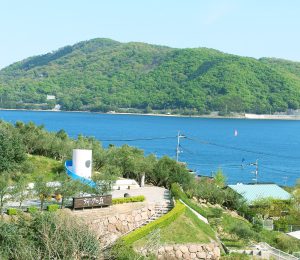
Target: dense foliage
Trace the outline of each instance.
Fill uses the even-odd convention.
[[[70,159],[73,148],[82,149],[93,149],[93,178],[95,182],[103,183],[120,177],[135,178],[138,182],[144,174],[146,177],[146,181],[155,185],[169,188],[173,182],[178,182],[188,188],[194,176],[190,174],[185,165],[179,164],[175,161],[165,156],[159,159],[152,155],[145,156],[143,151],[137,148],[124,145],[120,147],[112,146],[106,149],[102,147],[101,143],[93,137],[89,137],[79,136],[75,139],[71,138],[62,130],[55,132],[48,132],[41,126],[37,126],[33,123],[26,123],[18,122],[13,125],[0,120],[0,132],[2,128],[10,133],[14,133],[18,138],[7,139],[7,147],[15,146],[22,147],[22,157],[17,157],[11,162],[6,161],[5,166],[12,169],[11,175],[13,179],[17,180],[26,173],[31,173],[28,170],[28,159],[17,167],[15,165],[20,159],[25,160],[26,155],[25,152],[32,155],[39,155],[62,161]],[[72,184],[64,183],[65,196],[68,196],[68,190],[74,190]],[[43,176],[37,176],[35,182],[45,185]],[[100,190],[94,192],[99,193],[103,193],[103,184]],[[45,188],[43,193],[48,193]],[[109,186],[104,188],[109,190]]]
[[[241,112],[267,113],[300,108],[300,90],[299,63],[273,59],[256,59],[227,54],[211,49],[202,48],[186,49],[177,49],[140,43],[121,43],[107,39],[94,39],[78,43],[72,46],[67,46],[51,53],[29,58],[6,67],[0,71],[0,107],[7,108],[53,108],[55,103],[62,105],[62,110],[82,110],[101,111],[105,112],[110,110],[135,112],[139,111],[148,112],[155,110],[166,113],[171,112],[185,114],[202,114],[217,111],[227,113],[232,111]],[[46,95],[56,95],[56,100],[46,101]]]
[[[13,259],[85,259],[98,259],[101,251],[99,243],[96,236],[92,233],[86,225],[78,220],[62,212],[52,213],[45,212],[43,213],[36,213],[30,217],[29,216],[21,215],[11,221],[0,220],[0,258],[4,260]]]

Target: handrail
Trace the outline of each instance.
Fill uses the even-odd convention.
[[[260,244],[267,248],[273,255],[281,257],[282,259],[291,260],[299,260],[299,258],[290,254],[280,250],[271,246],[268,243],[264,242],[260,242],[262,243],[258,243]]]

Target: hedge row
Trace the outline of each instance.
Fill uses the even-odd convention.
[[[60,206],[57,204],[52,204],[47,206],[47,211],[50,212],[54,212],[58,210]]]
[[[15,208],[8,208],[7,210],[7,214],[11,216],[14,215],[16,215],[21,211]]]
[[[139,196],[130,197],[120,198],[116,198],[112,199],[112,204],[121,204],[125,203],[138,202],[142,202],[146,199],[145,198],[143,195],[139,195]]]
[[[178,200],[174,208],[169,212],[163,216],[156,220],[140,228],[135,230],[122,238],[126,245],[131,245],[131,244],[147,235],[156,229],[164,227],[168,225],[178,218],[185,211],[186,207],[180,202]]]
[[[200,214],[205,217],[207,217],[207,212],[205,211],[197,205],[190,200],[187,196],[182,190],[179,184],[177,183],[173,183],[171,187],[171,191],[172,195],[175,199],[180,199],[190,207],[194,210]]]

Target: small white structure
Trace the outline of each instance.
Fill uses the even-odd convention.
[[[116,181],[113,185],[113,190],[121,190],[136,189],[140,188],[140,187],[136,181],[132,179],[125,179],[121,178],[117,180]]]
[[[51,110],[56,111],[60,111],[61,107],[61,105],[60,104],[56,104],[54,108]]]
[[[46,98],[48,100],[55,100],[56,99],[55,95],[47,95]]]
[[[73,149],[72,165],[73,171],[75,174],[79,176],[87,179],[91,179],[92,173],[92,150],[78,149]]]

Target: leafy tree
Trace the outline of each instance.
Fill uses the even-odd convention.
[[[70,179],[69,177],[65,177],[61,182],[60,180],[60,186],[55,192],[56,194],[61,196],[61,208],[64,208],[66,200],[70,198],[80,194],[80,192],[83,192],[88,190],[88,188],[83,184],[79,181]]]
[[[44,206],[44,202],[49,199],[51,198],[51,197],[54,193],[54,188],[47,184],[47,182],[44,178],[43,176],[40,176],[36,178],[34,185],[34,190],[35,192],[39,197],[41,203],[40,204],[40,209],[42,210]]]
[[[0,173],[5,171],[9,171],[16,168],[19,164],[25,160],[26,156],[25,152],[25,148],[21,140],[21,138],[19,134],[9,125],[5,124],[2,121],[0,124]]]
[[[154,167],[153,172],[150,176],[148,173],[147,180],[150,182],[158,186],[163,186],[167,188],[170,188],[171,184],[174,183],[180,183],[183,187],[185,189],[189,186],[191,182],[194,177],[192,174],[191,175],[185,166],[185,165],[179,163],[166,156],[162,156],[164,157],[160,158]]]
[[[21,176],[16,182],[13,187],[12,192],[14,199],[14,200],[19,202],[19,207],[21,207],[23,202],[28,198],[31,196],[30,192],[28,189],[28,180],[23,176]]]
[[[7,202],[12,198],[10,198],[11,192],[11,186],[10,188],[11,183],[9,174],[7,172],[3,172],[5,173],[0,174],[0,210],[1,216],[3,213],[3,208]]]
[[[101,194],[101,195],[109,193],[112,189],[114,184],[117,179],[121,174],[121,169],[116,166],[110,165],[106,165],[108,166],[103,167],[101,171],[101,172],[94,173],[92,177],[93,181],[96,183],[96,187],[94,187],[93,192],[96,194]]]
[[[226,176],[224,175],[222,170],[220,169],[218,169],[216,173],[214,175],[214,181],[217,186],[221,188],[223,188],[226,184]]]

